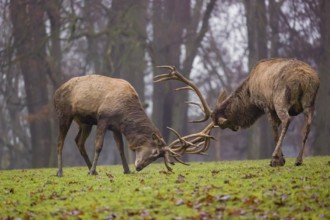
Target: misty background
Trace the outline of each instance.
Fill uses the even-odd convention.
[[[146,112],[159,129],[164,138],[168,143],[175,138],[166,127],[172,127],[184,135],[202,130],[209,122],[193,124],[187,122],[200,118],[202,114],[199,109],[185,104],[187,100],[198,100],[193,93],[173,91],[180,83],[172,81],[153,84],[153,77],[164,72],[156,65],[174,65],[183,74],[198,86],[211,107],[215,106],[218,94],[223,88],[230,92],[238,86],[258,60],[273,57],[283,57],[299,59],[311,65],[319,73],[321,84],[317,98],[315,116],[305,151],[305,156],[330,154],[330,110],[330,0],[211,0],[207,1],[195,0],[11,0],[0,0],[0,169],[7,169],[41,167],[52,167],[57,165],[56,153],[58,128],[53,106],[53,93],[60,85],[72,77],[95,73],[125,79],[134,86],[146,108]],[[207,156],[189,155],[184,157],[184,161],[204,161],[270,158],[275,146],[270,128],[265,115],[248,129],[235,132],[228,130],[213,129],[212,134],[217,140],[212,142]],[[296,157],[300,147],[303,116],[296,116],[290,126],[283,143],[283,150],[286,157]],[[65,166],[86,165],[75,144],[74,139],[78,131],[77,126],[73,123],[66,139],[63,154],[63,162]],[[119,153],[109,131],[98,164],[115,164],[120,163]],[[94,135],[93,131],[86,144],[87,150],[91,156],[94,150]],[[130,164],[134,161],[134,154],[126,148],[126,156]]]

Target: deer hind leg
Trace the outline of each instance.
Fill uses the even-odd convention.
[[[98,121],[96,132],[95,147],[94,157],[93,162],[91,168],[89,172],[89,175],[97,175],[96,168],[97,162],[99,158],[99,156],[103,146],[105,133],[107,129],[107,123],[100,121]]]
[[[121,133],[116,131],[113,131],[113,135],[118,149],[120,154],[121,159],[124,170],[124,174],[129,174],[130,172],[130,170],[127,162],[126,159],[124,152],[124,145]]]
[[[79,124],[79,131],[75,139],[75,141],[80,152],[80,153],[84,159],[87,165],[89,170],[91,169],[92,164],[86,152],[85,145],[86,140],[88,137],[91,131],[92,127],[92,125],[83,124]]]
[[[304,112],[305,119],[303,131],[302,137],[303,137],[302,141],[302,145],[299,153],[296,159],[295,165],[298,166],[302,165],[303,161],[303,154],[307,138],[310,131],[311,124],[312,122],[312,118],[314,110],[313,107],[308,107],[310,108],[306,108]]]
[[[65,138],[72,122],[72,118],[71,118],[64,117],[59,119],[59,127],[58,144],[57,149],[58,163],[58,167],[57,176],[61,177],[62,175],[63,177],[63,173],[62,166],[63,168],[62,159],[62,154],[64,143]]]
[[[282,110],[278,112],[278,116],[282,123],[282,126],[280,135],[276,144],[275,150],[274,151],[272,155],[272,159],[270,163],[270,165],[274,167],[278,166],[282,166],[286,163],[285,162],[281,148],[282,143],[285,135],[287,131],[289,125],[292,119],[291,117],[286,110]]]

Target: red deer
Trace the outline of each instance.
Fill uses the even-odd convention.
[[[158,130],[150,120],[146,114],[142,106],[136,91],[127,81],[99,75],[87,75],[89,76],[76,77],[69,80],[56,90],[54,97],[54,105],[59,121],[58,152],[58,167],[57,176],[63,176],[62,165],[62,151],[65,138],[73,120],[79,125],[79,131],[75,139],[80,152],[88,167],[90,175],[97,175],[96,166],[103,144],[105,132],[111,130],[119,151],[125,174],[130,172],[124,153],[123,134],[126,138],[130,149],[136,153],[135,167],[138,172],[161,156],[164,157],[165,164],[168,170],[171,170],[168,163],[174,164],[170,161],[169,156],[173,157],[177,161],[183,163],[179,158],[183,152],[192,153],[199,153],[199,149],[194,146],[197,144],[209,144],[209,130],[203,130],[202,132],[183,137],[178,135],[179,139],[168,145],[165,143]],[[93,162],[90,161],[85,149],[85,142],[91,131],[93,125],[97,126],[96,131],[95,150]],[[193,139],[191,142],[185,141]]]
[[[287,59],[277,58],[275,59],[269,59],[258,62],[249,75],[233,93],[227,97],[226,93],[222,92],[219,96],[213,113],[209,107],[206,107],[207,113],[204,120],[206,120],[211,116],[215,125],[223,129],[228,128],[236,132],[240,128],[246,128],[250,126],[262,115],[266,114],[272,126],[274,138],[276,145],[275,149],[272,155],[271,166],[282,166],[286,163],[281,148],[282,142],[293,116],[295,116],[303,112],[305,116],[305,120],[303,132],[303,136],[301,148],[295,163],[298,166],[302,164],[305,145],[310,130],[314,109],[314,104],[317,92],[320,84],[318,75],[310,66],[303,62],[292,59]],[[174,79],[182,81],[182,75],[176,71],[174,67],[166,66],[162,66],[171,70],[166,79]],[[279,127],[282,123],[280,134]],[[204,105],[208,105],[203,99]]]

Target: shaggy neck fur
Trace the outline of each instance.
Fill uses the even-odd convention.
[[[245,80],[233,94],[232,94],[221,104],[220,109],[220,115],[227,119],[234,124],[243,128],[246,128],[252,125],[260,116],[264,114],[264,111],[251,101],[250,93],[247,84]]]

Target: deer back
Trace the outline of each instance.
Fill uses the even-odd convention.
[[[289,111],[293,115],[297,115],[303,110],[303,106],[313,105],[319,85],[319,79],[317,74],[309,65],[297,60],[277,58],[279,59],[274,59],[262,60],[252,69],[250,74],[232,94],[224,100],[219,98],[212,116],[214,121],[221,127],[225,128],[227,127],[236,130],[240,127],[246,128],[253,124],[266,110],[273,111],[276,106],[292,106]]]
[[[280,101],[276,97],[291,96],[287,98],[293,102],[304,96],[306,102],[310,102],[314,97],[319,86],[319,79],[317,73],[307,64],[298,60],[288,59],[281,59],[269,59],[260,61],[251,72],[248,79],[248,89],[253,102],[261,108],[267,108],[274,109],[274,104]],[[289,90],[290,94],[287,94]]]

